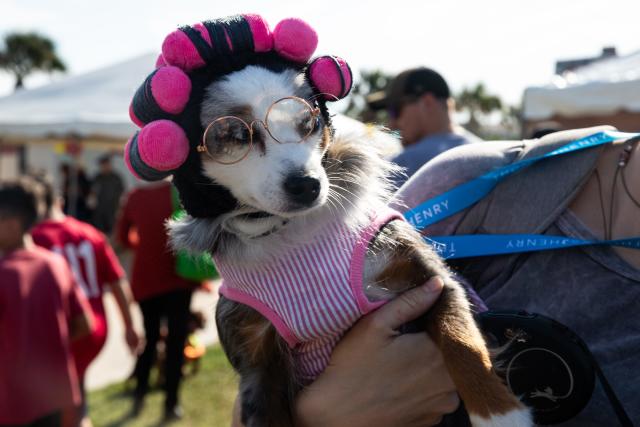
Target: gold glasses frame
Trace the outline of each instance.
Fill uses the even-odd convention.
[[[254,120],[249,123],[237,116],[225,116],[219,117],[209,123],[203,134],[201,143],[196,148],[197,152],[201,153],[205,153],[214,161],[221,164],[228,165],[239,163],[246,158],[253,148],[253,126],[256,122],[262,125],[272,139],[281,144],[286,143],[278,140],[269,129],[268,122],[269,115],[276,104],[289,99],[300,102],[307,107],[310,113],[311,120],[316,121],[321,113],[319,108],[311,106],[308,101],[302,98],[294,96],[289,96],[278,99],[271,104],[266,112],[264,120]],[[227,119],[234,119],[239,121],[248,129],[249,135],[249,145],[242,157],[236,160],[229,162],[223,162],[213,156],[207,148],[206,140],[209,131],[215,124]],[[304,137],[294,143],[299,143],[304,141],[316,130],[314,125]]]

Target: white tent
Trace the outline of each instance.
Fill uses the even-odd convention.
[[[0,137],[15,137],[38,138],[54,136],[62,136],[72,133],[87,137],[128,138],[136,129],[128,117],[128,107],[133,95],[146,76],[153,70],[157,54],[147,54],[142,56],[89,73],[69,77],[42,87],[30,90],[23,90],[0,99]]]
[[[601,60],[559,76],[554,76],[550,84],[543,87],[531,87],[526,89],[523,98],[523,116],[526,121],[539,121],[553,119],[559,116],[569,118],[583,116],[611,116],[620,111],[632,113],[640,112],[640,50],[630,55]]]

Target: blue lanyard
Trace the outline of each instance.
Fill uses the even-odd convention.
[[[520,161],[498,168],[468,182],[461,184],[442,194],[426,201],[405,213],[405,219],[419,230],[423,229],[469,207],[490,193],[500,181],[518,171],[540,160],[610,143],[617,140],[630,138],[640,134],[611,131],[603,131],[571,142],[544,155]],[[425,238],[444,258],[458,258],[555,249],[576,246],[603,244],[630,247],[640,249],[640,238],[624,239],[608,241],[574,239],[561,236],[527,235],[463,235],[459,236],[442,236]]]
[[[610,240],[585,240],[562,236],[527,234],[488,235],[484,234],[469,235],[425,237],[425,239],[442,258],[449,259],[506,254],[557,249],[581,246],[600,245],[608,245],[640,249],[640,238],[634,238]]]

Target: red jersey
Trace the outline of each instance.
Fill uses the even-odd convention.
[[[83,312],[89,313],[90,308],[87,301],[80,291],[66,262],[57,254],[36,247],[29,250],[22,249],[11,252],[0,259],[0,425],[26,424],[36,419],[80,402],[78,378],[69,347],[69,322]]]
[[[120,241],[135,250],[135,256],[131,278],[131,286],[135,299],[139,301],[179,289],[192,288],[200,283],[183,279],[175,273],[176,258],[167,244],[167,233],[164,222],[171,217],[173,210],[170,183],[164,181],[160,183],[132,190],[128,195],[116,227],[117,236]],[[131,238],[132,230],[137,234],[137,241]]]
[[[94,326],[91,334],[73,343],[72,350],[78,372],[82,378],[91,361],[97,356],[106,341],[107,333],[106,317],[102,299],[104,285],[117,281],[124,276],[124,271],[117,257],[103,234],[91,225],[80,221],[72,217],[67,216],[63,221],[47,220],[36,225],[31,232],[34,242],[41,246],[64,256],[76,278],[77,282],[90,303],[94,317]]]

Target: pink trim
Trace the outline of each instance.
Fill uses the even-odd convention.
[[[219,293],[229,299],[239,303],[244,304],[254,309],[267,318],[275,327],[282,338],[286,341],[290,348],[295,348],[299,343],[299,341],[292,332],[281,319],[272,309],[262,302],[240,290],[227,286],[223,280],[223,283],[219,290]]]
[[[378,308],[386,303],[385,301],[370,302],[364,293],[363,282],[362,284],[365,257],[368,246],[371,241],[380,229],[386,224],[393,220],[405,220],[400,213],[393,211],[376,217],[372,222],[363,232],[355,247],[351,262],[350,277],[350,282],[351,288],[359,308],[362,314],[366,314]]]

